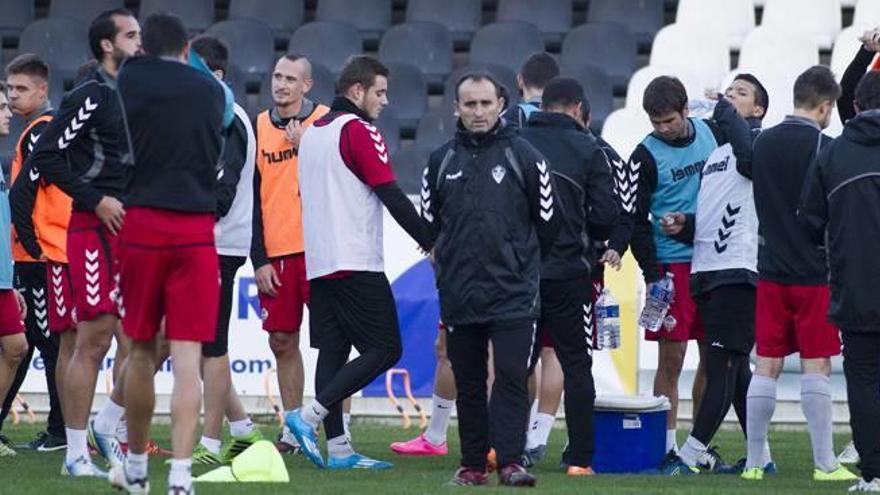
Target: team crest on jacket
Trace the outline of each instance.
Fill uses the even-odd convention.
[[[503,166],[497,164],[492,170],[492,176],[496,183],[500,184],[505,176],[506,172]]]

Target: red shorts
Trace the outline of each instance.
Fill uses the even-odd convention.
[[[0,337],[23,333],[25,332],[23,320],[16,296],[13,289],[2,289],[0,292]]]
[[[71,304],[73,299],[69,265],[50,261],[46,265],[48,301],[48,326],[51,333],[62,333],[75,329],[76,325],[74,318]]]
[[[649,341],[657,341],[661,339],[673,341],[684,342],[691,340],[703,341],[705,337],[705,331],[701,320],[698,315],[697,307],[690,294],[689,280],[691,267],[691,263],[670,263],[662,266],[664,272],[671,272],[674,276],[674,298],[668,313],[677,321],[672,330],[667,330],[665,326],[657,332],[645,331],[645,339]]]
[[[841,353],[841,342],[838,329],[829,322],[827,316],[831,291],[827,285],[810,286],[781,284],[760,279],[757,288],[756,315],[756,352],[760,357],[783,358],[798,351],[803,359],[827,358]]]
[[[304,252],[272,259],[271,264],[274,268],[280,281],[280,285],[277,289],[278,293],[275,298],[259,292],[259,298],[262,311],[263,329],[270,332],[280,332],[295,333],[300,331],[300,327],[303,319],[304,307],[309,301],[309,283],[306,277],[305,257]]]
[[[596,316],[596,308],[595,304],[604,289],[604,281],[602,280],[593,279],[591,282],[592,292],[592,313],[593,323],[592,328],[595,328]],[[554,348],[555,346],[550,329],[543,328],[540,333],[540,347]],[[592,346],[595,350],[598,337],[594,330]]]
[[[214,214],[186,213],[147,208],[131,208],[127,213],[119,241],[120,282],[123,324],[126,334],[136,341],[150,341],[159,331],[161,320],[165,318],[166,337],[170,340],[207,342],[215,340],[220,294],[219,265],[214,242]]]
[[[103,314],[119,315],[119,288],[118,237],[110,233],[94,213],[89,212],[73,211],[68,230],[67,249],[73,292],[74,313],[76,321],[91,321]]]

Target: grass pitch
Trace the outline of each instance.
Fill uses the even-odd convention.
[[[414,429],[408,430],[366,422],[356,423],[353,427],[355,445],[361,453],[396,463],[394,469],[382,472],[334,472],[318,470],[302,456],[285,456],[291,479],[290,484],[197,484],[197,494],[335,494],[368,495],[443,493],[509,493],[509,489],[494,486],[471,489],[445,486],[457,466],[458,443],[456,430],[450,430],[450,455],[445,457],[407,458],[396,456],[388,448],[389,442],[409,439],[417,433]],[[807,432],[771,431],[771,448],[780,473],[761,482],[746,482],[735,476],[703,475],[680,477],[603,475],[590,478],[569,478],[558,469],[559,453],[564,442],[564,431],[556,429],[552,433],[548,457],[532,471],[539,477],[536,493],[561,494],[758,494],[763,495],[844,493],[851,483],[817,483],[812,481],[812,459]],[[64,452],[42,453],[19,450],[19,456],[0,458],[0,494],[46,494],[59,495],[116,493],[107,482],[67,478],[59,475]],[[743,455],[744,447],[740,433],[721,431],[713,443],[719,445],[726,460],[731,463]],[[160,456],[150,459],[151,493],[164,494],[168,468]],[[6,425],[3,432],[17,443],[29,441],[44,425]],[[168,425],[158,425],[153,427],[153,437],[163,446],[170,446]],[[277,425],[261,425],[263,433],[273,438],[277,431]],[[839,450],[849,439],[849,435],[836,435],[835,445]],[[195,465],[193,474],[198,475],[212,468]],[[679,430],[679,441],[683,440],[685,432]]]

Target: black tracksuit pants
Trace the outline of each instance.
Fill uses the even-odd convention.
[[[485,470],[490,443],[489,432],[491,423],[492,441],[500,465],[520,464],[525,441],[529,410],[527,384],[528,372],[535,339],[535,322],[532,318],[465,325],[447,326],[447,353],[453,369],[457,391],[457,406],[462,457],[461,466]],[[490,340],[493,345],[495,379],[490,399],[487,405],[488,347]]]
[[[54,436],[65,438],[64,422],[55,381],[56,367],[59,351],[59,339],[57,334],[51,334],[48,328],[47,279],[45,262],[16,262],[14,269],[15,288],[22,293],[27,305],[27,314],[25,319],[26,337],[30,347],[25,358],[21,363],[0,411],[0,428],[7,417],[29,369],[35,349],[39,350],[43,361],[50,402],[47,431]]]
[[[848,403],[850,414],[850,422],[854,442],[860,458],[858,466],[863,478],[869,481],[880,476],[880,410],[880,334],[855,332],[848,331],[842,328],[843,344],[844,369],[847,386]]]
[[[565,280],[541,280],[541,318],[538,324],[538,332],[550,332],[556,355],[559,360],[564,376],[564,404],[569,446],[564,455],[564,462],[570,466],[591,467],[595,446],[594,426],[592,421],[595,398],[595,387],[592,372],[592,355],[594,324],[592,296],[592,282],[588,276]],[[539,353],[540,339],[537,339],[530,370],[534,369]]]

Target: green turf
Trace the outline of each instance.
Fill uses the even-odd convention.
[[[292,484],[201,484],[197,485],[198,493],[273,494],[305,493],[310,494],[397,494],[495,492],[497,487],[468,489],[444,486],[456,468],[457,439],[455,430],[450,432],[452,455],[440,458],[405,458],[397,456],[388,450],[389,442],[411,438],[417,431],[357,422],[354,426],[355,444],[362,453],[395,462],[394,469],[383,472],[337,472],[319,471],[302,457],[285,456]],[[822,493],[843,493],[851,483],[816,483],[811,481],[812,463],[808,438],[805,432],[771,432],[771,442],[774,458],[782,473],[757,483],[743,481],[734,476],[704,475],[675,478],[655,476],[599,476],[591,478],[568,478],[557,468],[558,454],[563,442],[564,431],[554,430],[547,459],[532,471],[538,476],[539,493],[580,494],[603,493],[644,495],[670,493],[695,494],[757,494],[768,495]],[[17,457],[0,459],[0,494],[71,494],[114,493],[106,482],[70,479],[59,475],[63,454],[20,451]],[[733,432],[720,432],[716,443],[721,446],[723,455],[732,462],[742,455],[744,449],[740,435]],[[153,494],[164,493],[167,469],[163,458],[152,457],[150,467]],[[16,442],[23,442],[31,439],[39,429],[39,425],[7,425],[3,432]],[[170,445],[168,426],[155,426],[154,437],[164,446]],[[274,436],[278,427],[263,425],[263,432]],[[847,436],[838,436],[834,442],[840,448],[849,440]],[[196,466],[195,475],[203,473],[208,468]],[[679,439],[683,439],[684,432],[679,431]]]

